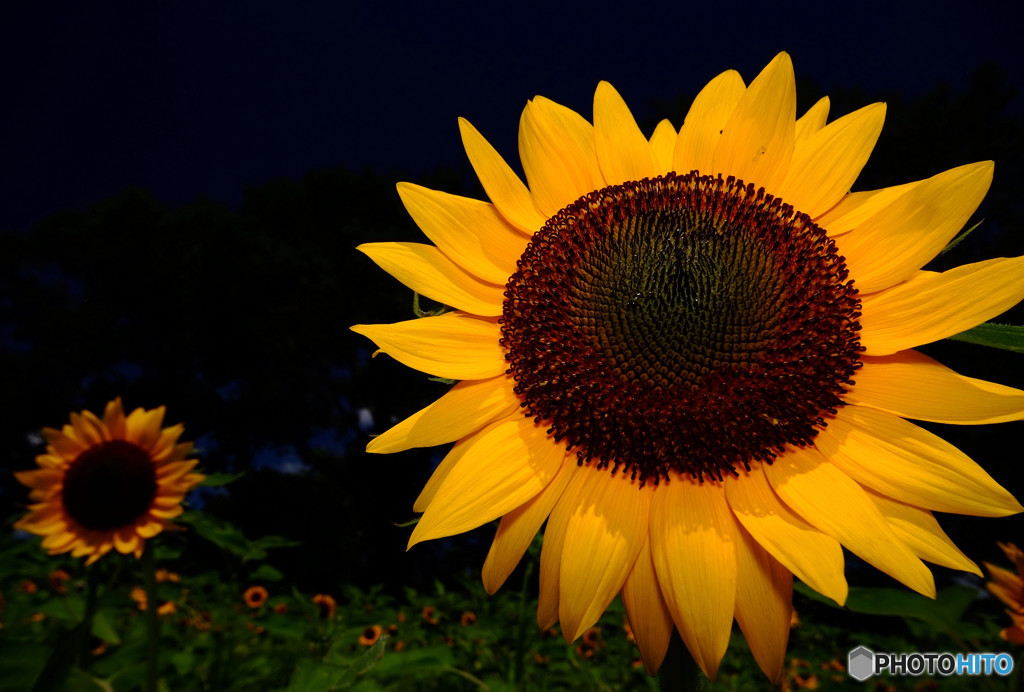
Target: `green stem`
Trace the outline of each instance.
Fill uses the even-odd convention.
[[[703,674],[683,642],[677,630],[674,627],[666,656],[658,672],[659,684],[661,692],[689,692],[695,690],[710,690],[710,682]]]
[[[159,653],[159,624],[157,610],[157,601],[155,569],[155,563],[152,546],[148,546],[144,551],[141,559],[142,564],[144,588],[146,593],[146,609],[144,613],[147,647],[145,686],[145,692],[157,692]]]
[[[509,676],[509,686],[514,687],[519,676],[525,654],[524,647],[525,641],[526,619],[525,615],[526,607],[526,599],[529,579],[532,574],[534,564],[531,559],[526,565],[519,595],[515,640],[512,665]]]

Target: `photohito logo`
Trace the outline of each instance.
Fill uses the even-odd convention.
[[[1007,676],[1012,672],[1014,665],[1013,657],[1006,653],[923,653],[919,652],[903,653],[876,653],[861,645],[849,652],[847,669],[850,676],[859,681],[863,681],[872,676],[886,673],[892,676],[914,676],[939,674],[943,676],[960,675],[986,676],[993,675]]]

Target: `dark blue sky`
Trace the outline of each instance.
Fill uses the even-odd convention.
[[[466,116],[513,162],[518,118],[526,99],[539,93],[589,114],[597,80],[611,80],[642,119],[649,101],[691,94],[721,70],[737,67],[748,81],[781,49],[792,53],[798,77],[813,78],[826,92],[844,87],[920,93],[945,80],[959,85],[980,64],[992,60],[1008,70],[1012,87],[1022,87],[1019,21],[1007,2],[912,2],[811,3],[506,3],[448,4],[438,13],[426,3],[403,10],[399,3],[212,2],[208,3],[42,3],[0,13],[0,57],[3,97],[0,107],[0,228],[24,229],[50,212],[84,206],[132,184],[148,188],[162,201],[180,205],[202,195],[233,204],[245,187],[335,166],[416,172],[463,163],[455,118]]]

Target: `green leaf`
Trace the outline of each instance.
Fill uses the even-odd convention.
[[[112,619],[117,619],[113,610],[101,609],[95,613],[92,625],[92,635],[106,643],[117,645],[121,644],[121,639],[112,623]]]
[[[258,538],[252,541],[262,549],[269,549],[285,547],[294,547],[302,544],[302,542],[280,536],[271,535]]]
[[[220,487],[233,482],[241,478],[246,474],[244,472],[234,474],[218,473],[214,473],[206,475],[200,486],[211,487]]]
[[[258,560],[266,558],[266,552],[256,543],[247,539],[241,531],[231,524],[225,521],[200,512],[187,512],[178,517],[179,521],[192,527],[199,535],[222,548],[240,557],[244,560]]]
[[[845,608],[855,612],[872,615],[894,616],[926,623],[932,630],[954,637],[959,637],[960,621],[977,594],[976,590],[962,586],[952,586],[938,591],[934,600],[908,590],[881,588],[850,588]],[[818,601],[838,607],[834,602],[818,594],[804,584],[796,582],[794,589]]]
[[[1006,350],[1018,353],[1024,353],[1024,326],[989,323],[984,323],[966,331],[947,338],[954,340]]]
[[[257,569],[250,573],[250,579],[254,581],[278,581],[282,579],[283,575],[280,571],[268,564],[262,564]]]

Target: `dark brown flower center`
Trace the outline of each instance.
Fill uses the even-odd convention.
[[[770,461],[789,445],[808,445],[824,422],[823,413],[834,413],[859,363],[859,302],[843,260],[823,229],[782,201],[735,180],[700,176],[696,172],[616,185],[589,194],[557,213],[531,240],[506,288],[501,341],[527,415],[549,424],[554,437],[576,451],[581,461],[623,470],[645,481],[657,482],[671,471],[718,479],[755,460]]]
[[[148,453],[134,444],[123,440],[112,440],[92,447],[81,453],[69,467],[65,476],[62,495],[64,507],[68,515],[86,529],[109,531],[131,524],[148,511],[157,492],[156,469]]]

